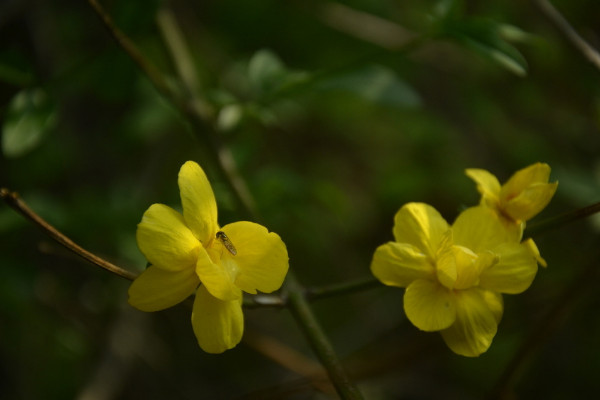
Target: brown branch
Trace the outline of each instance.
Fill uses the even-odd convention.
[[[111,17],[98,2],[97,0],[87,0],[114,39],[119,45],[138,66],[148,78],[156,89],[165,97],[169,99],[176,106],[180,108],[184,105],[171,89],[159,70],[151,63],[147,60],[134,44],[115,24]]]
[[[290,371],[294,372],[307,380],[316,389],[323,393],[333,394],[334,390],[333,386],[327,378],[326,372],[320,364],[275,338],[261,333],[255,330],[247,329],[244,334],[243,342],[250,347],[264,356]]]
[[[547,0],[534,0],[534,2],[539,9],[550,21],[565,37],[573,47],[583,54],[584,57],[598,69],[600,70],[600,53],[582,38],[563,15]]]
[[[567,224],[590,216],[599,212],[600,212],[600,202],[597,202],[588,206],[574,210],[566,212],[557,216],[546,219],[526,227],[525,235],[528,237],[531,236],[536,236],[540,234],[563,226]]]
[[[160,72],[137,48],[134,44],[114,23],[111,17],[96,0],[87,0],[116,42],[130,58],[134,61],[160,94],[177,109],[190,124],[193,132],[196,136],[205,140],[212,150],[210,154],[214,159],[217,166],[225,181],[230,187],[238,203],[248,216],[258,215],[257,209],[246,185],[239,173],[230,150],[224,146],[211,122],[214,113],[211,108],[197,93],[193,87],[187,87],[188,84],[196,81],[189,76],[192,72],[189,65],[191,58],[186,55],[187,48],[178,29],[173,28],[174,20],[172,14],[161,12],[158,19],[159,27],[163,31],[163,36],[168,43],[180,79],[186,86],[187,90],[187,99],[182,99],[167,83]],[[171,50],[172,45],[176,47],[175,51]]]
[[[135,279],[137,275],[113,264],[82,248],[55,228],[29,208],[25,202],[20,198],[18,194],[5,188],[0,188],[0,196],[4,202],[19,213],[42,229],[47,235],[60,244],[89,262],[98,266],[112,273],[120,276],[131,281]]]

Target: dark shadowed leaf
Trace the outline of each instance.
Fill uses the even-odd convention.
[[[55,109],[42,89],[36,88],[21,91],[12,99],[3,122],[2,133],[2,150],[5,156],[10,157],[18,157],[23,155],[35,148],[52,128],[55,120]]]
[[[464,18],[466,19],[450,20],[445,22],[443,26],[443,35],[453,39],[518,76],[526,76],[528,67],[527,62],[520,52],[512,44],[505,40],[507,31],[506,26],[490,19],[478,18]],[[519,37],[523,37],[524,33],[522,31]],[[511,31],[514,35],[516,28]]]
[[[364,67],[345,74],[337,75],[318,84],[317,89],[329,91],[340,91],[354,94],[372,102],[382,105],[398,107],[415,107],[421,105],[421,100],[419,94],[392,70],[386,67],[378,65],[368,65]]]

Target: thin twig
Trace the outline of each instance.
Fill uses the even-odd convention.
[[[189,52],[189,47],[186,42],[174,16],[169,9],[161,9],[157,16],[158,27],[164,39],[171,58],[178,74],[179,79],[186,89],[188,100],[185,107],[179,107],[182,113],[192,125],[193,131],[199,139],[203,139],[212,150],[211,154],[225,181],[229,186],[239,205],[246,215],[254,217],[255,221],[259,219],[258,210],[251,194],[244,180],[238,171],[235,161],[231,152],[221,139],[212,122],[215,116],[215,112],[212,108],[198,92],[198,85],[192,58]]]
[[[600,202],[588,206],[567,212],[551,218],[538,222],[526,227],[526,231],[525,232],[526,236],[536,236],[540,234],[563,226],[568,223],[576,221],[600,212]]]
[[[244,333],[243,342],[248,346],[283,367],[301,376],[310,382],[314,388],[324,393],[333,394],[334,388],[331,382],[327,377],[326,373],[321,364],[272,337],[251,329],[246,329]]]
[[[54,240],[89,262],[98,266],[108,271],[131,281],[135,279],[137,275],[113,264],[86,250],[75,243],[43,219],[32,210],[27,205],[16,193],[4,188],[0,188],[0,196],[5,203],[41,228],[44,232]]]
[[[329,376],[341,398],[345,400],[354,400],[363,399],[362,395],[358,390],[354,384],[349,378],[348,374],[342,365],[333,347],[316,318],[306,298],[302,287],[295,278],[293,271],[289,271],[286,280],[286,287],[288,302],[288,306],[295,317],[316,354],[322,364],[326,369]]]
[[[381,285],[380,281],[372,276],[360,279],[320,287],[310,287],[306,289],[306,295],[307,299],[312,300],[320,299],[364,290],[374,288]]]
[[[210,155],[215,158],[215,163],[226,182],[230,187],[241,209],[248,215],[258,215],[257,209],[244,181],[237,170],[230,150],[223,145],[210,120],[214,114],[205,101],[198,96],[196,91],[189,89],[187,94],[190,98],[186,100],[181,99],[171,88],[161,74],[150,61],[146,59],[133,43],[114,23],[111,17],[96,0],[87,0],[117,43],[123,50],[138,66],[161,95],[176,108],[191,125],[192,131],[200,138],[204,139],[212,151]],[[179,72],[186,74],[179,79],[185,84],[190,84],[189,76],[190,70],[189,66],[182,67],[191,57],[184,60],[177,59],[174,62]],[[168,42],[182,40],[182,36],[172,30],[162,35],[170,41]],[[177,52],[171,53],[171,57],[182,57],[188,47],[181,42],[177,47]],[[158,28],[163,29],[173,21],[168,18],[162,18]]]
[[[600,53],[582,38],[563,15],[547,0],[534,0],[534,2],[539,9],[555,26],[566,38],[575,49],[582,53],[584,57],[598,69],[600,70]]]
[[[147,60],[134,44],[115,24],[111,17],[98,2],[97,0],[87,0],[111,35],[119,45],[144,73],[158,91],[178,108],[183,108],[184,106],[181,101],[174,93],[169,86],[161,73],[152,63]]]
[[[362,11],[347,6],[337,2],[326,2],[318,8],[318,15],[325,24],[337,30],[354,37],[392,51],[404,48],[408,42],[414,39],[418,35],[404,27],[387,19]]]
[[[175,19],[175,17],[170,9],[163,7],[158,11],[156,19],[160,32],[173,61],[177,73],[192,103],[192,109],[205,120],[214,119],[214,111],[212,106],[198,94],[199,86],[193,60],[189,51],[189,47],[185,41],[183,34]]]

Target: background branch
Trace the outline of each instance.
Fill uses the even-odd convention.
[[[577,50],[591,63],[598,69],[600,70],[600,53],[579,35],[575,29],[570,24],[566,18],[547,0],[534,0],[534,2],[538,8],[565,37],[572,46]]]
[[[553,229],[561,227],[569,223],[585,218],[594,214],[600,212],[600,202],[598,202],[585,207],[570,211],[564,213],[530,225],[526,227],[525,236],[535,236]]]
[[[16,192],[13,192],[5,188],[0,188],[0,196],[5,203],[38,226],[49,236],[57,242],[89,262],[102,268],[108,271],[131,281],[137,277],[137,274],[133,273],[113,264],[82,248],[55,228],[29,208],[25,202],[20,198]]]
[[[330,297],[352,293],[377,287],[382,285],[375,277],[371,276],[364,278],[342,283],[319,287],[308,287],[306,290],[306,295],[309,300],[313,300]]]

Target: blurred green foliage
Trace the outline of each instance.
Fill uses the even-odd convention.
[[[551,164],[559,193],[538,220],[600,200],[600,73],[566,42],[531,2],[346,1],[342,4],[313,1],[124,1],[102,1],[119,26],[174,86],[177,74],[154,18],[161,7],[170,7],[184,32],[203,96],[217,109],[219,133],[230,147],[268,228],[279,233],[287,244],[291,265],[304,285],[318,286],[367,277],[374,248],[390,239],[394,213],[407,201],[427,201],[451,221],[462,207],[475,204],[479,196],[463,169],[473,167],[486,168],[505,180],[514,171],[539,160]],[[177,170],[188,159],[197,161],[209,173],[219,204],[221,225],[237,219],[238,210],[203,146],[170,104],[159,95],[127,55],[114,42],[87,2],[10,0],[0,3],[0,114],[2,118],[1,186],[17,190],[34,210],[82,246],[131,270],[142,270],[146,264],[135,244],[135,229],[145,209],[158,201],[178,208]],[[202,353],[195,342],[185,305],[151,315],[138,312],[126,305],[127,282],[83,262],[59,247],[6,206],[0,208],[0,399],[324,398],[298,375],[268,358],[253,339],[218,357]],[[438,335],[421,333],[404,320],[401,289],[383,287],[314,303],[315,311],[367,398],[480,398],[490,392],[519,346],[587,266],[598,262],[598,219],[590,218],[535,238],[550,267],[541,271],[530,290],[517,297],[506,296],[505,314],[491,350],[475,360],[457,357],[444,347]],[[593,289],[599,282],[597,274],[582,285],[518,377],[514,391],[521,398],[575,398],[597,393],[600,367],[600,299]],[[284,344],[312,359],[312,354],[287,310],[245,310],[248,333]],[[599,3],[556,1],[556,5],[589,42],[600,48]],[[391,50],[376,43],[384,19],[408,33],[400,41],[423,39],[408,51]]]

